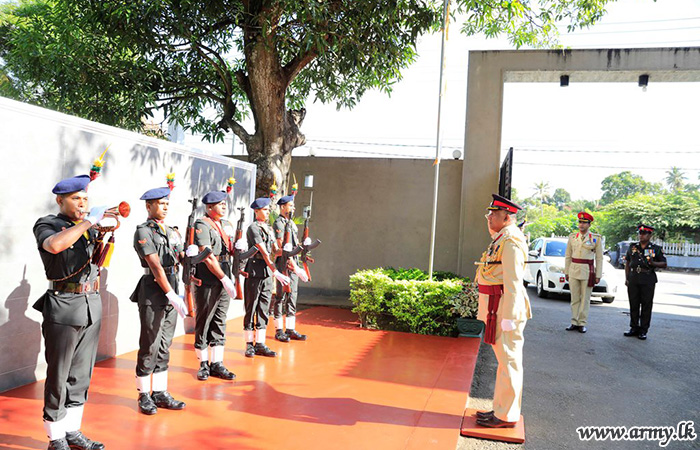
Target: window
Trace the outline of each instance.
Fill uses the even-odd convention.
[[[565,242],[557,241],[551,241],[547,243],[544,255],[547,256],[557,256],[561,257],[565,256],[566,248],[567,244]]]

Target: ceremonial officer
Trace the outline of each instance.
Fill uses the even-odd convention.
[[[493,193],[493,201],[488,208],[489,212],[486,216],[492,241],[478,264],[477,277],[479,292],[478,318],[486,323],[484,342],[491,344],[498,362],[492,412],[477,412],[477,424],[484,427],[495,428],[514,428],[520,418],[523,382],[522,354],[524,341],[523,332],[527,321],[531,316],[530,304],[523,282],[524,268],[527,255],[527,245],[525,237],[515,222],[516,214],[521,207],[508,199]]]
[[[50,441],[48,449],[53,450],[85,449],[92,450],[104,449],[104,445],[86,438],[80,431],[84,407],[96,357],[101,323],[102,309],[99,291],[99,267],[92,262],[98,232],[93,228],[105,215],[107,207],[94,207],[87,213],[88,201],[87,188],[91,176],[81,175],[60,181],[53,189],[60,213],[40,218],[35,224],[33,230],[49,284],[49,288],[33,306],[43,314],[42,332],[45,342],[45,356],[47,364],[43,412],[44,426]]]
[[[601,236],[589,231],[593,219],[592,215],[586,212],[579,212],[578,217],[578,232],[569,235],[565,256],[565,277],[569,284],[571,296],[571,308],[572,314],[571,323],[565,330],[572,331],[577,330],[581,333],[587,333],[587,322],[590,306],[590,298],[593,287],[599,282],[602,275],[602,263],[603,259],[602,240]]]
[[[205,380],[212,376],[227,380],[235,380],[235,374],[229,371],[223,364],[227,314],[231,297],[235,299],[235,286],[231,278],[231,257],[233,250],[231,238],[234,234],[234,228],[228,220],[223,219],[227,211],[227,194],[223,191],[213,191],[206,194],[202,199],[206,209],[206,215],[195,222],[194,248],[187,250],[189,256],[193,256],[207,248],[211,248],[211,254],[196,266],[196,277],[202,281],[202,285],[196,288],[195,299],[196,310],[195,331],[195,348],[200,365],[197,375],[199,380]]]
[[[147,415],[155,414],[158,408],[178,410],[184,409],[185,403],[174,399],[167,389],[170,348],[175,330],[178,313],[184,319],[187,309],[182,299],[178,294],[178,264],[183,252],[182,241],[178,232],[163,222],[168,213],[170,188],[165,187],[148,190],[139,199],[144,200],[148,214],[148,220],[137,227],[134,236],[134,247],[144,270],[144,274],[139,281],[130,299],[138,304],[141,328],[136,368],[136,380],[139,393],[138,403],[140,411]]]
[[[266,330],[273,283],[273,277],[284,286],[290,284],[290,279],[278,271],[273,262],[273,254],[274,232],[268,224],[270,199],[263,197],[255,200],[251,205],[255,215],[255,221],[251,224],[246,233],[247,243],[249,247],[255,246],[258,251],[247,261],[246,270],[249,276],[245,279],[244,290],[245,309],[244,324],[244,331],[246,344],[245,356],[250,357],[257,355],[272,357],[277,356],[275,352],[265,345]]]
[[[271,309],[274,317],[276,331],[275,338],[283,343],[292,340],[306,340],[307,336],[296,331],[295,326],[295,320],[299,279],[306,282],[308,278],[305,271],[299,267],[298,255],[285,258],[281,255],[275,260],[275,267],[279,272],[288,274],[291,283],[285,288],[277,281],[276,291]],[[298,229],[292,218],[295,211],[294,195],[282,196],[277,203],[280,207],[280,214],[275,221],[273,226],[277,247],[285,252],[290,252],[299,245]],[[287,229],[289,229],[289,242],[285,242]],[[284,328],[286,319],[286,331]]]
[[[644,224],[638,226],[639,241],[630,246],[626,255],[625,274],[630,306],[630,330],[623,334],[629,337],[637,336],[641,341],[646,339],[651,320],[655,287],[658,280],[655,270],[666,268],[667,263],[661,247],[650,242],[654,228]]]

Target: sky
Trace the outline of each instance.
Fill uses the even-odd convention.
[[[521,198],[534,194],[534,184],[545,180],[552,189],[564,188],[576,199],[597,199],[601,196],[600,183],[606,176],[628,170],[654,182],[662,182],[670,166],[681,167],[690,182],[700,183],[700,143],[696,138],[700,83],[655,83],[652,77],[645,92],[635,83],[572,83],[564,89],[556,83],[505,83],[502,140],[503,152],[509,147],[515,148],[513,184]],[[404,157],[425,158],[429,164],[435,157],[440,58],[440,34],[421,37],[418,47],[419,58],[404,74],[390,96],[379,92],[368,92],[354,109],[337,111],[335,107],[309,101],[302,131],[307,136],[307,145],[294,150],[293,156]],[[700,46],[700,0],[622,0],[608,5],[608,12],[601,22],[586,30],[561,36],[561,44],[573,48],[632,48]],[[449,32],[446,53],[446,90],[441,121],[443,129],[443,158],[452,158],[455,150],[462,150],[465,130],[468,51],[474,50],[514,49],[505,39],[485,39],[479,36],[465,37],[454,23]],[[185,143],[201,148],[214,149],[191,136]],[[216,148],[218,153],[230,153],[232,145],[230,140]],[[242,153],[242,146],[236,141],[233,152]]]

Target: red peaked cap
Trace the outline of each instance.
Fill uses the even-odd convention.
[[[594,221],[594,219],[592,215],[584,211],[578,213],[578,220],[580,221],[589,222],[589,223]]]
[[[517,211],[522,209],[522,207],[508,199],[497,194],[492,194],[493,199],[490,205],[487,209],[492,210],[504,210],[508,212],[513,214],[517,213]]]
[[[651,233],[655,230],[654,229],[653,227],[642,224],[641,223],[638,227],[638,231],[645,231]]]

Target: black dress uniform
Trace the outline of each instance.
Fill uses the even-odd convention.
[[[136,376],[140,410],[146,414],[155,414],[158,407],[169,409],[183,409],[186,404],[173,399],[167,390],[167,376],[170,350],[177,322],[177,311],[170,303],[165,293],[156,281],[146,260],[146,256],[156,254],[169,284],[174,292],[178,294],[178,256],[183,250],[182,240],[178,232],[169,226],[150,218],[145,223],[138,225],[135,232],[133,245],[144,271],[130,299],[138,304],[141,328],[139,342],[139,350],[137,355]],[[159,200],[168,196],[171,191],[167,188],[158,188],[147,191],[140,199],[145,200]],[[154,393],[151,399],[151,389]]]
[[[630,305],[630,330],[626,335],[646,336],[651,322],[655,285],[658,280],[654,267],[650,265],[648,261],[667,262],[661,247],[650,242],[644,249],[638,241],[630,246],[626,255],[630,271],[627,286]]]
[[[276,282],[276,294],[273,302],[272,309],[276,327],[278,331],[276,338],[285,342],[291,339],[300,340],[306,340],[306,336],[295,331],[295,319],[297,302],[299,278],[294,271],[288,269],[287,274],[291,280],[289,287],[291,292],[286,292],[280,282]],[[290,228],[290,243],[294,249],[299,245],[298,228],[294,221],[279,215],[273,225],[273,229],[276,239],[280,240],[284,244],[285,232],[288,223]],[[275,261],[275,265],[278,271],[285,273],[285,264],[283,256],[279,256]],[[285,334],[281,335],[280,331],[283,327],[283,317],[286,317],[287,324]],[[292,257],[294,263],[299,267],[299,256]]]
[[[35,223],[33,230],[50,288],[32,306],[43,315],[42,332],[45,342],[45,358],[48,365],[44,389],[44,401],[43,416],[46,430],[51,442],[49,448],[68,448],[65,439],[76,448],[98,449],[105,448],[101,443],[89,441],[79,432],[82,416],[95,363],[101,325],[102,307],[99,291],[99,267],[91,262],[96,243],[97,231],[92,228],[88,229],[72,246],[54,255],[43,248],[44,240],[77,224],[61,213],[42,217]],[[68,194],[86,189],[90,176],[84,175],[59,182],[53,190],[54,194]]]
[[[226,321],[231,297],[223,286],[221,281],[209,270],[205,263],[201,262],[196,267],[196,277],[202,281],[201,286],[196,287],[195,298],[196,311],[195,326],[195,349],[202,368],[198,374],[199,380],[205,380],[210,375],[231,380],[235,378],[234,374],[230,372],[223,366],[224,350],[226,339]],[[233,249],[231,243],[235,230],[230,222],[224,219],[217,222],[206,216],[195,221],[194,244],[201,247],[209,247],[212,251],[226,277],[231,277],[231,258]],[[225,199],[226,194],[218,191],[204,195],[203,200],[204,204],[219,203]],[[211,361],[209,371],[205,370],[207,361]]]

